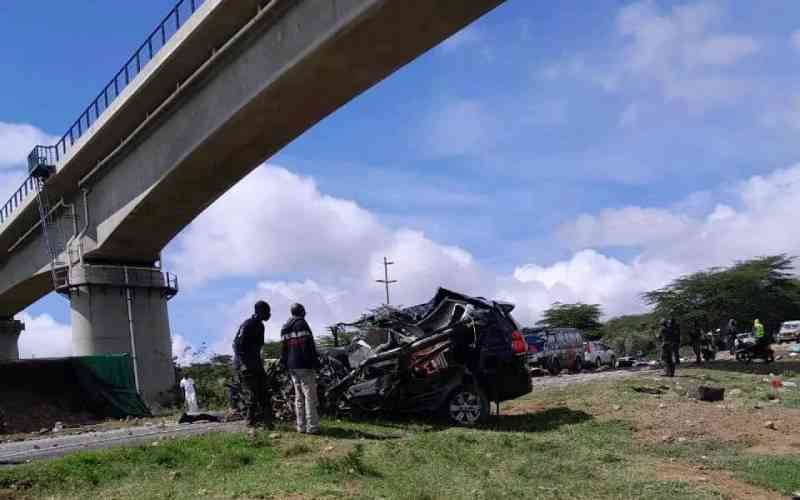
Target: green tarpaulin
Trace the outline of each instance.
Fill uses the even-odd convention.
[[[85,411],[102,418],[148,417],[150,412],[136,391],[131,359],[128,354],[113,354],[93,356],[53,359],[40,359],[22,360],[0,364],[0,392],[17,391],[32,397],[41,396],[42,400],[67,400],[74,411]]]
[[[150,412],[140,397],[136,390],[131,360],[129,355],[125,354],[114,355],[92,356],[69,358],[77,380],[85,395],[91,398],[91,405],[93,412],[103,416],[118,418],[123,418],[127,416],[140,417],[149,416]]]

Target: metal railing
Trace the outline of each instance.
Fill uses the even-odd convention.
[[[178,0],[177,3],[97,96],[84,110],[55,145],[49,146],[37,145],[29,156],[29,169],[32,160],[47,159],[47,165],[56,165],[103,114],[135,78],[167,43],[180,28],[206,0]],[[30,180],[28,178],[17,193],[23,190]],[[14,211],[13,207],[0,223]],[[14,196],[6,205],[12,204]]]
[[[23,201],[27,198],[29,194],[37,192],[37,180],[33,177],[28,177],[4,205],[0,209],[0,225],[6,222],[17,208],[22,205]]]

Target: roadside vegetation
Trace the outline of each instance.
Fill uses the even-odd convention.
[[[479,429],[445,428],[434,422],[398,420],[354,421],[325,419],[321,436],[297,435],[286,428],[249,437],[243,433],[217,434],[187,439],[156,441],[145,446],[75,454],[62,459],[0,469],[0,498],[102,498],[107,499],[160,498],[282,498],[491,499],[495,498],[600,499],[640,498],[660,499],[782,498],[800,488],[799,389],[786,387],[775,401],[768,370],[788,381],[800,376],[800,362],[781,362],[768,366],[718,362],[707,369],[683,368],[672,382],[649,373],[625,379],[537,390],[529,396],[504,405],[501,416]],[[691,385],[703,383],[725,387],[730,396],[723,403],[700,403],[687,398]],[[774,421],[774,429],[763,427],[766,421]]]

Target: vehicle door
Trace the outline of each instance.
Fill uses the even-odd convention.
[[[530,391],[530,378],[525,354],[518,356],[514,354],[512,346],[512,332],[521,330],[511,316],[501,310],[497,309],[491,326],[487,327],[479,339],[480,356],[479,371],[476,375],[491,401],[502,401],[522,395]]]

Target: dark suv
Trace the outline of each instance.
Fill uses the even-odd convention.
[[[572,328],[553,328],[544,330],[545,336],[545,352],[542,361],[542,366],[548,370],[553,375],[560,373],[562,369],[568,369],[575,372],[580,372],[585,361],[584,356],[584,340],[583,336],[579,330]]]
[[[513,305],[440,289],[429,303],[403,309],[383,307],[353,323],[335,325],[336,334],[349,333],[352,339],[345,347],[321,351],[321,368],[318,380],[321,391],[320,407],[323,412],[337,413],[344,411],[401,413],[433,412],[441,414],[456,425],[472,425],[486,419],[490,413],[490,402],[502,402],[527,394],[532,388],[525,359],[527,346],[518,325],[511,314]]]

